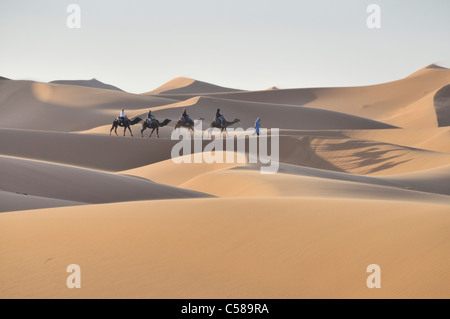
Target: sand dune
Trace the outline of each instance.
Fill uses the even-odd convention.
[[[2,112],[0,123],[0,128],[13,128],[70,132],[89,129],[112,122],[119,114],[121,108],[126,107],[128,116],[132,117],[142,113],[134,114],[133,109],[139,110],[153,106],[163,105],[173,103],[173,100],[158,97],[137,95],[124,92],[69,85],[40,83],[29,81],[1,81],[0,86],[0,105]]]
[[[182,77],[178,77],[166,83],[152,91],[143,94],[149,95],[158,94],[194,94],[205,93],[228,92],[237,92],[241,90],[227,88],[223,87],[204,82],[189,78]]]
[[[172,146],[177,142],[164,139],[155,139],[123,137],[69,133],[19,130],[0,129],[0,154],[5,155],[52,162],[108,171],[119,171],[134,168],[169,159]]]
[[[261,91],[240,91],[186,78],[177,78],[148,93],[132,94],[97,81],[62,81],[58,84],[0,79],[0,250],[0,298],[316,298],[448,298],[450,274],[448,263],[450,215],[450,69],[430,65],[404,79],[372,86],[337,88],[272,89]],[[262,127],[279,128],[279,171],[272,175],[260,175],[260,164],[240,163],[217,163],[175,164],[171,158],[171,151],[177,140],[170,140],[174,125],[185,107],[192,119],[204,119],[202,129],[206,131],[217,109],[229,120],[241,119],[234,127],[251,128],[260,116]],[[160,137],[140,137],[141,123],[131,127],[135,137],[109,136],[109,130],[121,107],[125,107],[128,117],[145,117],[150,108],[158,120],[170,119],[172,123],[160,129]],[[82,268],[82,289],[67,289],[65,268],[74,262]],[[366,267],[374,262],[382,267],[382,289],[368,289]],[[224,147],[223,156],[237,153]]]
[[[308,109],[309,113],[305,114],[305,108],[296,113],[297,108],[280,104],[304,105],[338,112],[348,118],[349,114],[402,127],[437,127],[437,118],[433,103],[440,100],[434,96],[438,93],[446,100],[446,91],[441,87],[450,81],[450,70],[427,68],[405,79],[377,86],[352,88],[308,89],[298,89],[249,92],[234,92],[198,98],[196,103],[187,97],[181,98],[189,100],[173,106],[174,100],[167,94],[163,98],[150,95],[136,95],[118,91],[98,89],[73,85],[46,84],[28,81],[4,81],[0,87],[0,105],[4,104],[4,116],[0,121],[0,126],[11,128],[44,129],[50,127],[55,131],[82,131],[109,124],[117,115],[119,109],[125,105],[130,117],[145,114],[148,108],[156,108],[157,115],[177,119],[182,108],[186,106],[200,106],[201,114],[196,114],[197,108],[192,108],[194,118],[213,118],[214,108],[221,107],[228,117],[242,117],[250,126],[259,114],[269,124],[273,124],[285,128],[310,129],[324,129],[309,126],[310,113],[320,119],[320,114],[329,115]],[[166,87],[199,84],[193,79],[178,79]],[[349,120],[331,117],[335,125],[326,129],[345,128]],[[288,123],[279,123],[281,118],[274,113],[274,109],[287,115]],[[446,124],[446,113],[440,112],[439,126]],[[293,124],[288,122],[304,116],[306,121]],[[391,96],[387,99],[373,103],[374,98]],[[362,129],[364,124],[347,127],[353,129]],[[181,96],[172,96],[179,101]],[[40,117],[41,113],[49,116]],[[419,85],[422,90],[418,93]],[[203,92],[194,92],[198,95]],[[387,124],[376,124],[378,126]]]
[[[24,193],[17,193],[7,192],[0,190],[0,212],[8,212],[22,210],[27,210],[45,208],[71,206],[84,205],[88,203],[86,203],[64,200],[43,197],[39,196],[35,196]]]
[[[284,199],[266,198],[262,199],[198,199],[175,201],[157,201],[86,206],[0,214],[0,265],[0,297],[85,298],[342,298],[446,298],[450,297],[449,282],[448,252],[450,243],[448,206],[401,202],[346,200]],[[366,285],[366,267],[374,262],[382,267],[382,289],[368,289]],[[82,289],[67,289],[65,283],[68,275],[64,269],[73,262],[81,266]]]
[[[232,169],[213,171],[195,177],[186,182],[178,185],[182,188],[204,192],[221,197],[293,197],[306,198],[310,197],[337,198],[381,199],[385,200],[412,201],[450,204],[450,197],[436,194],[437,189],[429,193],[415,191],[401,187],[391,187],[388,179],[383,182],[372,180],[366,180],[365,183],[318,177],[281,173],[273,175],[263,175],[257,170],[246,170],[241,168],[237,170]],[[414,183],[404,183],[409,186]],[[403,181],[399,178],[398,182]]]
[[[167,138],[145,138],[115,137],[99,135],[0,129],[0,154],[46,161],[117,172],[144,166],[170,159],[172,148],[178,141]],[[280,162],[297,165],[350,173],[375,175],[398,174],[423,170],[450,164],[450,154],[430,151],[370,140],[345,138],[333,138],[318,136],[313,135],[297,136],[280,136]],[[86,156],[86,150],[89,150],[89,157]],[[204,140],[203,147],[209,142]],[[169,130],[163,133],[169,135]]]
[[[356,197],[360,199],[370,199],[397,200],[450,204],[450,198],[447,196],[423,193],[396,188],[350,182],[346,181],[327,180],[310,177],[301,177],[288,174],[266,175],[262,175],[257,171],[226,171],[214,172],[198,176],[187,182],[180,185],[181,187],[198,191],[207,191],[211,194],[221,197],[290,197],[307,198],[313,196],[324,198],[330,198],[351,199]]]
[[[13,193],[27,194],[33,196],[85,203],[106,203],[138,200],[178,198],[210,197],[209,195],[176,188],[169,186],[158,184],[142,178],[135,178],[69,166],[10,157],[0,156],[0,173],[2,177],[0,184],[0,190]],[[2,204],[0,204],[0,211],[5,211]]]
[[[214,163],[210,164],[204,163],[195,163],[194,159],[194,155],[189,155],[185,157],[190,157],[190,163],[175,163],[170,159],[156,163],[120,172],[120,174],[136,176],[149,179],[156,182],[174,186],[180,185],[194,177],[210,172],[220,170],[247,165],[244,163],[239,163],[235,154],[230,152],[235,160],[235,163],[225,163]],[[227,152],[222,152],[222,158],[226,159]]]
[[[402,174],[389,176],[389,180],[394,183],[400,184],[407,185],[409,189],[419,189],[426,192],[443,194],[450,195],[450,166],[449,165],[422,171],[414,172],[407,174]]]
[[[221,197],[247,197],[252,196],[263,197],[267,196],[296,197],[306,197],[310,196],[325,197],[340,197],[375,199],[381,199],[419,201],[435,201],[449,203],[450,198],[436,195],[450,195],[450,165],[442,166],[436,168],[421,170],[417,167],[418,172],[394,175],[370,176],[358,175],[331,170],[280,163],[279,175],[260,175],[260,164],[188,164],[184,163],[176,164],[169,160],[121,172],[121,174],[131,175],[150,179],[160,183],[205,192]],[[397,171],[404,170],[397,167]]]
[[[395,113],[391,113],[382,120],[387,123],[394,123],[398,126],[404,128],[433,128],[438,127],[438,123],[437,118],[434,102],[435,94],[440,90],[435,90],[422,98],[408,105],[405,105],[398,109]]]
[[[341,131],[342,135],[353,138],[368,140],[379,141],[387,143],[400,145],[413,148],[450,153],[450,143],[447,142],[450,140],[450,128],[446,127],[440,128],[420,128],[404,129],[400,130],[396,129],[382,130],[363,130]]]
[[[169,160],[161,162],[121,172],[121,174],[131,175],[151,179],[157,182],[179,187],[208,193],[221,197],[247,197],[251,196],[262,197],[270,196],[285,197],[308,197],[312,196],[330,198],[359,198],[393,200],[426,201],[445,203],[450,203],[450,198],[442,195],[450,195],[450,165],[399,175],[367,176],[280,163],[279,174],[273,175],[260,175],[260,164],[188,164],[184,163],[176,164]],[[396,171],[403,171],[403,168],[395,167]],[[425,168],[417,165],[416,169]],[[398,165],[402,165],[401,160]]]
[[[260,165],[248,164],[249,165],[222,169],[210,170],[196,175],[183,183],[173,183],[172,185],[199,191],[207,191],[211,194],[221,197],[296,197],[303,198],[313,196],[327,198],[353,198],[418,201],[429,201],[450,204],[450,198],[446,195],[450,195],[450,166],[446,166],[424,171],[405,174],[384,176],[364,176],[285,164],[281,164],[278,174],[272,175],[263,175],[259,173]]]
[[[423,170],[450,164],[450,154],[410,148],[393,144],[366,140],[342,138],[333,138],[310,136],[282,136],[280,139],[280,161],[284,163],[330,170],[334,171],[365,175],[375,175],[398,174]]]
[[[364,198],[387,198],[400,200],[406,196],[411,200],[426,200],[434,197],[422,196],[418,192],[442,195],[450,195],[450,165],[396,175],[373,176],[359,175],[324,169],[280,163],[278,174],[273,176],[259,175],[261,164],[230,164],[184,163],[176,164],[171,160],[164,161],[120,172],[120,174],[136,176],[152,180],[156,182],[178,187],[202,191],[222,197],[223,196],[245,197],[252,196],[297,196],[304,197],[313,194],[319,197],[348,196],[352,198],[358,194]],[[448,198],[438,198],[433,199],[448,201]],[[346,184],[334,183],[335,181],[351,183]],[[385,188],[371,187],[373,186],[381,186]],[[332,191],[324,191],[331,187]],[[396,193],[395,188],[401,191]],[[318,186],[311,188],[313,184]]]
[[[365,184],[384,186],[429,193],[434,194],[450,195],[449,181],[450,173],[450,166],[444,166],[422,171],[396,175],[376,176],[368,176],[337,172],[286,164],[280,164],[279,173],[335,180],[344,181],[348,181]],[[249,165],[244,169],[259,169],[257,166]]]
[[[119,88],[115,86],[101,82],[94,78],[90,80],[57,80],[49,82],[49,83],[56,84],[75,85],[89,87],[94,88],[107,89],[109,90],[124,91]]]
[[[413,148],[441,152],[450,153],[450,147],[448,140],[450,137],[450,127],[444,127],[438,128],[419,128],[397,129],[358,130],[308,130],[286,129],[280,129],[280,136],[290,136],[294,137],[303,136],[317,137],[338,138],[344,139],[349,138],[375,141],[398,145]]]
[[[167,106],[166,108],[162,107],[155,110],[155,116],[162,119],[166,118],[170,118],[174,120],[178,119],[184,108],[188,108],[188,113],[193,119],[204,118],[206,123],[205,127],[209,127],[209,123],[214,120],[216,111],[218,107],[229,122],[237,118],[241,120],[239,126],[244,128],[253,127],[257,117],[261,118],[263,127],[281,127],[287,129],[306,129],[311,130],[330,129],[371,129],[394,128],[391,125],[337,112],[297,106],[281,105],[263,103],[229,100],[206,97],[196,97],[185,101]]]
[[[402,109],[426,96],[432,92],[440,89],[450,83],[450,69],[442,68],[435,68],[431,65],[403,79],[396,81],[377,85],[358,87],[290,89],[224,93],[216,93],[202,94],[202,96],[211,96],[230,100],[306,106],[345,113],[387,123],[396,126],[406,125],[410,126],[418,121],[411,115],[408,121],[397,117],[391,118]],[[166,94],[165,97],[183,100],[192,97],[193,94],[177,95]],[[420,113],[416,118],[420,118],[424,114]]]
[[[45,130],[49,128],[54,131],[83,131],[111,123],[122,106],[127,108],[130,116],[143,115],[147,109],[171,104],[201,95],[200,104],[210,104],[210,108],[200,115],[194,114],[194,117],[212,118],[216,107],[222,104],[229,117],[245,117],[241,112],[237,112],[236,108],[244,108],[250,111],[244,115],[249,117],[248,122],[252,123],[260,113],[266,120],[277,123],[279,118],[274,112],[276,108],[280,112],[294,112],[295,108],[281,105],[286,104],[335,111],[348,117],[351,115],[381,122],[395,126],[406,127],[436,127],[438,121],[439,126],[445,126],[448,122],[445,104],[448,95],[444,87],[450,82],[450,69],[428,67],[402,80],[368,87],[271,90],[251,92],[245,91],[235,91],[223,93],[210,93],[220,91],[220,87],[189,79],[181,78],[173,80],[161,88],[165,95],[138,95],[112,90],[100,90],[96,88],[73,85],[50,84],[27,81],[2,81],[0,88],[0,103],[4,115],[0,120],[0,127],[7,128],[40,129]],[[168,106],[172,111],[160,109],[161,116],[168,112],[173,119],[179,118],[180,110]],[[166,92],[179,89],[191,90],[190,95],[172,95]],[[302,127],[301,123],[295,127],[278,125],[285,128],[312,129],[307,125]],[[294,116],[286,116],[285,119],[302,117],[304,112],[300,112]],[[439,114],[439,122],[436,115],[437,109]],[[257,105],[261,106],[257,110],[253,110]],[[209,88],[196,90],[197,87]],[[347,122],[340,118],[338,122]],[[187,106],[193,105],[186,101]],[[239,102],[233,104],[231,100]],[[336,125],[326,129],[333,129]],[[180,109],[185,105],[181,104]]]

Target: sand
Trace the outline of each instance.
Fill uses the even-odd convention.
[[[124,91],[119,88],[115,86],[108,84],[102,82],[94,78],[93,79],[87,80],[62,80],[52,81],[49,83],[60,84],[75,85],[88,87],[106,89],[111,90]]]
[[[97,80],[64,80],[45,83],[1,78],[0,85],[0,269],[0,298],[430,298],[450,298],[450,231],[450,70],[430,65],[403,79],[383,84],[362,87],[279,89],[275,87],[259,91],[247,91],[223,87],[189,78],[177,78],[143,94],[132,94]],[[280,128],[279,171],[275,174],[260,174],[261,164],[241,163],[173,163],[170,152],[178,140],[170,139],[175,123],[185,107],[192,119],[203,119],[202,131],[208,128],[218,107],[228,120],[240,119],[234,127],[251,128],[259,116],[263,127]],[[171,119],[168,126],[160,128],[160,138],[146,130],[141,138],[141,123],[132,126],[134,137],[119,128],[119,136],[110,135],[110,129],[122,106],[129,117],[145,117],[150,108],[157,120]],[[70,264],[81,265],[82,289],[68,289],[66,267]],[[381,265],[382,288],[368,289],[366,267],[371,264]],[[237,155],[230,150],[220,155]]]
[[[169,81],[157,88],[149,92],[143,94],[151,95],[160,94],[181,94],[204,93],[230,92],[237,92],[241,90],[222,87],[220,86],[189,78],[182,77],[178,77]]]
[[[121,297],[130,298],[419,298],[448,297],[448,253],[450,242],[448,206],[402,202],[348,200],[286,199],[275,198],[253,199],[198,199],[175,201],[137,202],[16,212],[0,214],[0,237],[2,285],[0,291],[1,297],[86,298],[98,297],[111,298]],[[67,264],[79,264],[82,272],[82,289],[68,289],[65,285]],[[366,266],[374,263],[382,267],[382,288],[373,290],[366,287]]]

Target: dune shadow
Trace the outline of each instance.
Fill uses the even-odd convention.
[[[376,166],[368,170],[367,174],[375,173],[384,170],[392,168],[410,161],[412,159],[398,160],[403,154],[398,152],[406,150],[405,148],[390,144],[391,148],[387,150],[383,150],[378,147],[382,146],[386,146],[386,144],[361,140],[349,140],[344,142],[335,144],[336,143],[330,143],[320,146],[315,150],[320,151],[329,152],[348,151],[362,149],[359,151],[351,152],[348,156],[352,158],[346,161],[346,165],[340,167],[343,171],[348,172],[353,168],[359,167]],[[397,152],[397,154],[392,153]]]
[[[292,142],[284,141],[286,142],[280,141],[280,162],[288,164],[296,165],[313,168],[319,168],[321,169],[339,172],[345,172],[344,170],[323,158],[318,155],[315,148],[312,143],[314,138],[309,136],[305,136],[298,139],[296,137],[294,146],[292,146]],[[286,136],[284,137],[280,137],[280,140],[285,139],[293,139],[295,138]]]
[[[438,122],[438,127],[450,126],[450,84],[443,87],[435,94],[434,99],[434,105]]]

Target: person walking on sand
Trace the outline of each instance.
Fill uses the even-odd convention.
[[[254,135],[256,133],[258,137],[260,134],[260,121],[262,120],[258,117],[256,121],[255,120],[255,124],[254,129],[255,127],[255,131]]]

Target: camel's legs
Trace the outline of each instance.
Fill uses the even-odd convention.
[[[133,137],[133,134],[130,126],[128,126],[128,130],[130,131],[131,137]]]
[[[143,127],[141,131],[141,135],[143,138],[143,132],[146,128],[146,126],[143,126]]]
[[[223,126],[221,129],[221,133],[222,137],[223,135],[224,129],[227,137],[227,132]]]
[[[149,137],[151,137],[156,128],[153,128]]]
[[[116,136],[118,136],[117,131],[117,126],[115,126],[115,132]]]
[[[159,127],[157,125],[156,129],[158,139],[159,137]]]

